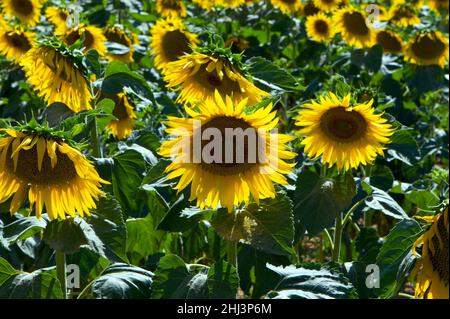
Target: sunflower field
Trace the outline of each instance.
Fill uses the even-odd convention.
[[[449,299],[449,123],[449,1],[439,0],[0,0],[0,299],[316,299]]]

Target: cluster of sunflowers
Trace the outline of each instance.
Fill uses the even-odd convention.
[[[24,72],[25,79],[33,92],[49,109],[63,103],[74,115],[92,111],[103,100],[113,100],[112,118],[106,126],[106,135],[118,141],[127,139],[132,135],[142,116],[126,88],[115,94],[103,90],[96,83],[102,75],[91,72],[89,59],[97,59],[102,66],[115,62],[132,67],[137,65],[136,57],[147,51],[152,57],[151,72],[182,107],[178,112],[181,116],[169,115],[161,125],[167,134],[158,150],[159,155],[171,161],[164,171],[166,180],[174,180],[173,189],[180,193],[187,189],[190,193],[189,200],[201,209],[225,208],[235,213],[244,207],[277,196],[281,186],[289,187],[289,176],[294,172],[300,152],[294,151],[295,144],[310,161],[321,159],[324,174],[329,170],[337,174],[345,174],[370,165],[382,156],[400,124],[376,109],[377,104],[372,93],[363,98],[349,93],[341,96],[334,91],[303,103],[294,116],[294,133],[289,132],[274,104],[276,100],[269,84],[259,85],[243,58],[250,42],[241,37],[231,37],[226,41],[198,29],[193,21],[188,22],[191,7],[216,17],[219,10],[239,10],[246,6],[256,6],[263,2],[273,10],[280,10],[287,18],[302,20],[309,40],[330,46],[342,40],[350,48],[367,50],[378,44],[386,55],[403,55],[406,63],[445,68],[449,58],[449,36],[440,32],[438,23],[427,23],[431,20],[448,24],[448,2],[439,0],[385,0],[370,4],[347,0],[191,0],[165,0],[147,1],[148,5],[158,16],[141,35],[120,25],[96,26],[80,20],[76,7],[59,7],[46,0],[2,0],[0,22],[0,55]],[[78,144],[65,132],[33,120],[0,130],[0,203],[8,202],[10,214],[18,213],[26,201],[39,219],[46,212],[50,220],[88,216],[103,195],[102,186],[110,183],[101,176]],[[197,129],[194,123],[201,123],[202,129],[214,128],[224,133],[226,129],[251,129],[268,131],[271,139],[265,143],[267,162],[236,162],[224,164],[226,154],[220,155],[219,161],[190,162],[183,143],[191,143]],[[448,298],[448,208],[425,220],[432,227],[417,240],[415,247],[421,247],[420,278],[417,283],[416,296],[424,298]],[[97,148],[92,150],[93,157],[101,157],[98,132],[94,129],[91,136]],[[243,144],[243,154],[248,154],[250,145]],[[272,138],[278,141],[275,146],[271,144]],[[277,128],[288,132],[279,134]]]

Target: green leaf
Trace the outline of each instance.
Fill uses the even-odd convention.
[[[3,229],[3,237],[10,245],[16,242],[16,241],[23,240],[36,234],[42,231],[46,226],[46,221],[42,219],[38,219],[33,216],[25,218],[21,218],[7,225]]]
[[[397,130],[392,137],[391,142],[388,146],[388,149],[386,150],[388,162],[395,159],[400,161],[412,167],[420,158],[420,151],[418,145],[416,141],[412,135],[408,130]]]
[[[286,91],[290,91],[302,89],[297,80],[289,73],[278,66],[272,62],[264,58],[260,57],[252,57],[246,62],[249,66],[249,70],[254,80],[273,90]]]
[[[11,266],[7,260],[1,257],[0,258],[0,286],[1,288],[4,282],[5,282],[12,277],[20,273],[20,272],[16,270]]]
[[[355,248],[359,255],[357,260],[366,264],[374,264],[379,253],[380,249],[384,242],[379,236],[375,228],[362,228],[360,232],[355,240]]]
[[[350,205],[352,200],[356,193],[356,185],[351,174],[342,174],[335,178],[321,178],[319,175],[307,170],[300,173],[297,179],[297,185],[295,193],[294,213],[296,218],[307,230],[310,235],[315,235],[319,233],[324,229],[332,226],[338,214]]]
[[[380,211],[386,215],[398,220],[405,219],[409,218],[405,211],[402,208],[389,194],[377,188],[372,186],[372,193],[366,198],[365,203],[368,207],[374,210]]]
[[[370,176],[368,180],[369,184],[380,189],[385,191],[389,191],[392,187],[394,182],[394,177],[392,172],[388,167],[381,165],[376,165],[374,166],[373,166],[370,172]]]
[[[211,267],[208,271],[208,279],[207,281],[209,293],[209,297],[213,299],[235,299],[239,285],[239,279],[236,268],[232,265],[224,261],[219,261],[214,264]]]
[[[380,269],[380,282],[381,296],[385,298],[393,296],[401,287],[403,283],[397,281],[397,277],[400,267],[404,260],[408,255],[414,242],[420,235],[422,230],[420,224],[416,221],[412,219],[404,219],[397,224],[391,231],[387,237],[385,242],[381,248],[377,258],[376,263]]]
[[[365,55],[365,60],[364,62],[367,69],[373,72],[376,72],[380,70],[382,64],[383,50],[381,46],[379,45],[375,45],[369,49],[366,56]]]
[[[432,210],[436,208],[440,201],[439,197],[433,192],[429,190],[413,190],[405,195],[405,198],[409,201],[416,205],[419,209],[424,210]]]
[[[219,209],[214,217],[211,224],[224,239],[236,241],[242,240],[259,250],[274,254],[285,255],[290,255],[293,251],[292,246],[294,233],[292,209],[292,204],[288,197],[284,195],[280,195],[273,199],[262,200],[259,205],[254,203],[250,204],[245,208],[236,212],[236,214],[228,213],[226,209]]]

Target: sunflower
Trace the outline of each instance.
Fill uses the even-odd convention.
[[[302,5],[301,0],[270,0],[273,6],[277,8],[282,12],[286,14],[295,14],[299,12],[302,8]]]
[[[438,65],[443,67],[449,58],[449,42],[448,38],[438,31],[433,32],[420,32],[415,34],[409,41],[405,50],[405,59],[415,64],[422,65]]]
[[[113,110],[113,114],[117,119],[110,122],[107,127],[111,132],[114,137],[120,140],[127,138],[131,133],[133,131],[135,119],[137,118],[132,106],[129,101],[125,93],[120,93],[115,95],[108,95],[104,94],[103,97],[111,99],[115,102],[115,106]]]
[[[444,11],[449,11],[449,1],[447,0],[428,0],[428,5],[433,9],[437,11],[443,10]]]
[[[1,6],[5,15],[9,16],[11,18],[15,17],[19,18],[22,23],[32,27],[36,25],[39,21],[41,8],[42,8],[43,2],[42,0],[1,0]]]
[[[0,30],[0,55],[4,55],[10,61],[14,62],[18,62],[22,56],[32,48],[34,41],[35,34],[18,28],[11,28],[5,23]]]
[[[236,8],[240,6],[245,4],[246,2],[246,0],[218,0],[217,3],[219,5],[224,6],[222,7],[232,8]]]
[[[225,42],[225,46],[227,47],[231,47],[233,52],[242,52],[249,48],[250,46],[250,44],[248,40],[241,36],[230,36]]]
[[[158,13],[164,17],[182,17],[180,18],[186,17],[186,8],[184,4],[181,0],[156,0],[156,10]]]
[[[398,26],[402,27],[406,27],[418,24],[420,24],[421,21],[416,10],[412,5],[400,4],[396,4],[389,9],[388,14],[390,22]]]
[[[192,2],[201,8],[205,10],[210,10],[215,6],[215,2],[210,0],[192,0]]]
[[[167,87],[180,91],[177,101],[181,103],[190,103],[194,104],[203,101],[207,101],[211,104],[214,99],[214,93],[216,90],[220,93],[222,97],[231,96],[236,105],[246,98],[251,105],[261,101],[262,97],[270,96],[267,92],[263,91],[257,87],[245,77],[237,67],[231,64],[230,60],[220,56],[217,57],[197,52],[183,56],[177,61],[167,64],[164,81],[168,82]]]
[[[294,137],[282,134],[276,134],[273,130],[279,121],[271,105],[249,112],[243,111],[247,104],[246,99],[236,105],[228,95],[224,100],[216,90],[214,99],[198,105],[197,110],[185,107],[190,118],[169,117],[166,123],[168,127],[167,132],[176,138],[163,143],[158,153],[165,157],[172,157],[173,161],[166,169],[168,179],[180,178],[175,188],[179,191],[183,190],[190,184],[190,200],[197,199],[197,205],[202,208],[209,207],[216,208],[220,205],[231,211],[234,205],[238,205],[243,202],[248,203],[251,195],[258,204],[260,199],[274,197],[276,193],[273,184],[277,183],[283,185],[288,184],[284,174],[291,172],[294,164],[284,162],[295,157],[295,153],[290,152],[287,145]],[[195,139],[204,137],[208,129],[217,131],[220,138],[223,134],[226,139],[219,138],[218,151],[232,146],[231,152],[217,152],[212,160],[207,151],[209,143],[205,145],[206,141],[200,142],[197,149]],[[232,133],[238,131],[250,133],[238,144],[236,135],[227,140],[227,133],[230,129]],[[257,158],[250,155],[257,153],[248,146],[253,145],[258,152]],[[252,133],[254,138],[252,144],[251,137]]]
[[[175,18],[160,19],[151,29],[151,44],[150,46],[152,53],[155,57],[155,65],[157,69],[164,70],[168,63],[178,60],[183,54],[192,52],[192,47],[195,47],[199,42],[196,35],[188,31],[182,20]]]
[[[20,65],[22,66],[28,81],[38,93],[49,105],[58,102],[66,104],[69,108],[75,112],[91,109],[90,102],[92,98],[88,83],[81,70],[80,63],[76,63],[75,57],[66,50],[63,51],[48,44],[44,44],[31,49],[24,55],[20,61]]]
[[[314,5],[321,10],[327,12],[333,11],[339,8],[340,5],[346,1],[336,0],[313,0]]]
[[[333,38],[335,33],[332,19],[328,17],[322,13],[318,13],[318,14],[307,17],[305,25],[307,34],[311,38],[315,41],[320,42],[327,42]]]
[[[124,30],[117,26],[112,27],[105,28],[104,34],[108,42],[117,43],[127,48],[128,50],[127,52],[122,54],[108,53],[107,56],[110,61],[120,61],[127,64],[133,62],[134,45],[134,39],[127,34]]]
[[[46,8],[45,13],[46,16],[49,21],[55,25],[56,29],[55,28],[55,33],[59,35],[65,33],[67,29],[67,25],[66,25],[68,17],[70,16],[69,12],[65,9],[54,6],[51,6]]]
[[[417,256],[417,247],[422,246],[420,259],[413,270],[418,276],[415,291],[416,298],[429,299],[449,299],[449,233],[448,206],[443,212],[431,218],[432,225],[430,229],[423,234],[414,244],[413,249],[413,253]]]
[[[320,9],[316,6],[312,0],[308,0],[303,6],[302,4],[301,13],[302,15],[306,17],[313,15],[314,15],[320,12]]]
[[[335,23],[337,32],[340,32],[343,39],[350,45],[355,46],[360,48],[369,47],[373,46],[374,38],[374,31],[367,26],[365,16],[363,12],[357,9],[348,7],[339,10],[335,13],[334,18]]]
[[[325,97],[320,97],[319,102],[312,101],[304,106],[300,111],[295,124],[301,127],[299,133],[306,136],[302,143],[305,147],[305,152],[314,159],[322,155],[322,161],[332,167],[335,163],[339,170],[343,169],[347,170],[358,167],[361,163],[365,165],[373,162],[378,154],[383,155],[383,144],[388,143],[394,130],[381,115],[375,115],[372,106],[373,100],[350,107],[350,94],[341,100],[331,92]]]
[[[100,28],[93,26],[87,26],[81,25],[67,30],[63,36],[63,41],[69,46],[74,44],[75,42],[83,37],[84,38],[83,47],[83,51],[86,52],[90,50],[90,49],[94,49],[102,56],[106,54],[106,45],[105,47],[106,38]]]
[[[93,165],[86,159],[84,155],[61,139],[48,135],[42,135],[10,129],[5,129],[7,136],[0,139],[0,191],[0,204],[12,197],[10,208],[11,213],[17,212],[27,198],[31,209],[35,206],[36,216],[40,219],[44,206],[50,219],[66,218],[66,214],[73,217],[77,214],[81,216],[89,215],[89,210],[96,207],[95,201],[102,193],[100,189],[102,183],[108,183],[100,178]]]
[[[403,46],[404,48],[403,40],[393,31],[386,29],[382,30],[379,30],[376,34],[376,43],[382,47],[384,52],[387,53],[399,54],[403,52]]]

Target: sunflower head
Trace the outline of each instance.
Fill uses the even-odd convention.
[[[377,31],[375,39],[376,39],[376,43],[381,46],[384,52],[387,53],[399,54],[403,52],[404,46],[403,40],[401,38],[397,33],[388,29],[385,29]]]
[[[126,138],[132,133],[134,126],[135,121],[137,117],[135,113],[132,105],[128,97],[125,92],[121,93],[115,94],[114,95],[103,93],[99,100],[104,98],[108,98],[114,101],[115,105],[113,110],[113,114],[117,119],[110,122],[107,127],[111,133],[116,139],[121,140]]]
[[[308,36],[317,42],[327,42],[331,40],[335,34],[333,23],[331,18],[322,13],[319,13],[314,15],[307,17],[305,25]]]
[[[366,18],[364,12],[354,8],[348,7],[339,10],[335,13],[334,18],[335,23],[337,31],[341,33],[342,38],[350,45],[355,46],[360,48],[369,47],[373,46],[374,40],[374,31],[368,26],[366,22]]]
[[[25,25],[32,27],[36,25],[39,21],[41,8],[42,8],[43,2],[42,0],[1,0],[1,6],[4,13],[11,19],[16,17]]]
[[[12,198],[10,205],[10,213],[16,213],[27,199],[30,204],[30,209],[34,209],[36,215],[39,219],[44,209],[51,220],[60,218],[65,219],[67,215],[73,217],[77,214],[81,216],[89,215],[89,210],[96,207],[95,201],[102,195],[100,188],[102,183],[108,183],[100,178],[94,167],[76,147],[73,143],[63,138],[64,133],[58,133],[49,128],[26,125],[19,128],[11,128],[2,131],[0,139],[0,185],[0,204]]]
[[[0,32],[0,55],[4,55],[8,60],[14,62],[18,62],[23,55],[27,52],[33,47],[34,43],[35,34],[27,31],[25,31],[20,28],[10,28],[6,23],[2,26],[2,30]]]
[[[405,27],[415,25],[420,23],[421,21],[417,11],[412,4],[396,4],[389,9],[388,13],[389,21],[398,26]]]
[[[238,54],[233,54],[230,48],[224,48],[223,40],[215,39],[211,38],[209,44],[203,47],[196,48],[193,53],[182,56],[178,61],[172,62],[167,65],[165,73],[165,80],[168,82],[167,87],[180,91],[177,102],[195,104],[199,102],[206,101],[213,103],[215,98],[214,93],[217,90],[222,97],[230,96],[235,103],[239,103],[246,98],[250,104],[258,103],[261,99],[269,94],[256,87],[252,82],[245,66],[241,61],[241,56]]]
[[[127,48],[129,50],[125,53],[108,53],[107,56],[110,61],[120,61],[124,63],[129,63],[133,62],[133,58],[134,46],[133,48],[134,41],[133,37],[129,36],[123,29],[118,26],[114,26],[112,27],[107,27],[104,32],[105,37],[107,41],[113,43],[117,43]]]
[[[215,6],[215,2],[210,0],[192,0],[192,2],[201,8],[205,10],[210,10]]]
[[[106,38],[100,28],[93,26],[87,26],[81,25],[68,29],[62,37],[64,42],[65,43],[70,46],[74,45],[78,40],[82,41],[82,46],[84,53],[94,48],[101,55],[106,55],[106,47],[104,43],[106,42]]]
[[[440,31],[426,31],[424,32],[418,32],[409,40],[405,50],[405,59],[412,63],[420,65],[437,65],[444,67],[445,63],[449,60],[449,42],[448,37],[445,37]]]
[[[449,9],[449,1],[445,0],[428,0],[428,5],[433,9],[439,12],[444,12],[448,13]]]
[[[282,12],[286,14],[296,14],[300,12],[302,8],[302,4],[301,0],[270,0],[273,6],[277,8]]]
[[[151,29],[151,43],[150,47],[152,52],[155,57],[155,65],[157,69],[164,70],[167,64],[171,62],[176,61],[185,54],[192,53],[192,49],[196,47],[199,42],[196,35],[188,31],[183,21],[177,18],[160,19]]]
[[[378,94],[376,90],[372,88],[361,88],[357,90],[356,90],[355,94],[357,103],[367,103],[373,100],[373,104],[375,108],[376,107],[378,103]]]
[[[182,18],[186,17],[186,8],[182,0],[156,0],[156,10],[161,16],[166,17],[175,17]]]
[[[46,16],[49,21],[55,25],[55,33],[58,35],[64,34],[66,32],[67,28],[67,19],[69,18],[70,14],[66,9],[57,7],[55,6],[51,6],[46,8],[45,13]]]
[[[245,38],[241,36],[230,36],[225,42],[225,46],[231,48],[232,52],[242,52],[249,48],[251,46],[250,45],[249,41]]]
[[[240,7],[240,6],[245,4],[246,2],[246,0],[217,0],[216,3],[217,5],[222,6],[226,8],[235,8]]]
[[[90,101],[92,100],[92,95],[87,80],[87,72],[82,62],[83,55],[80,51],[72,50],[57,40],[47,38],[39,41],[36,46],[29,50],[21,59],[19,63],[25,72],[27,79],[39,96],[43,98],[48,105],[58,102],[66,104],[69,108],[75,112],[91,109]]]
[[[348,170],[352,168],[356,168],[361,164],[365,165],[373,162],[377,155],[383,155],[383,145],[389,142],[394,130],[380,114],[375,114],[372,106],[373,100],[363,103],[359,103],[354,106],[350,106],[350,94],[342,99],[330,92],[328,96],[322,97],[317,101],[312,101],[302,107],[296,120],[296,125],[301,127],[299,132],[306,137],[302,142],[305,147],[305,152],[314,159],[322,155],[322,161],[332,167],[335,163],[339,170]]]
[[[415,267],[414,272],[418,274],[416,283],[415,294],[417,298],[428,299],[449,299],[449,233],[448,206],[444,211],[429,219],[432,223],[430,228],[413,244],[413,252],[416,256],[418,248],[421,247],[421,257]]]
[[[337,9],[341,6],[345,4],[348,1],[344,0],[313,0],[314,5],[322,11],[327,12],[333,11]]]
[[[315,5],[313,0],[307,0],[306,3],[303,4],[301,9],[301,13],[302,15],[307,17],[313,15],[314,15],[320,12],[320,9]]]
[[[175,189],[180,191],[190,185],[191,200],[196,199],[198,207],[227,207],[229,211],[243,202],[248,203],[251,195],[257,203],[261,198],[275,197],[274,183],[283,184],[288,183],[284,175],[290,172],[294,164],[290,164],[285,161],[295,157],[295,153],[291,153],[287,144],[294,137],[274,132],[278,119],[271,105],[251,111],[244,111],[247,104],[246,98],[236,105],[230,97],[222,98],[220,93],[216,90],[214,99],[198,105],[195,109],[185,106],[190,118],[169,117],[166,123],[168,127],[167,132],[174,138],[162,144],[159,152],[162,156],[172,158],[173,162],[166,169],[168,179],[179,179]]]

